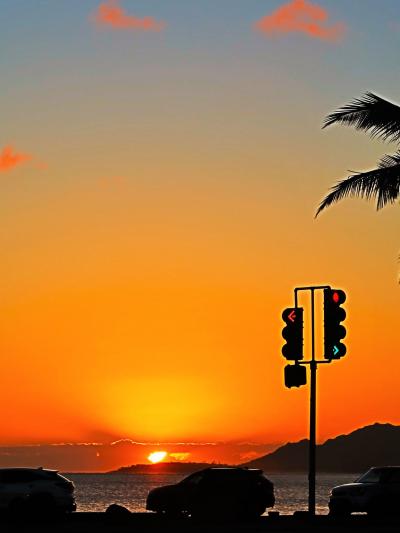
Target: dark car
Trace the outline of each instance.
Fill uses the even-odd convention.
[[[2,468],[0,471],[0,511],[8,511],[18,515],[28,512],[48,513],[49,512],[71,512],[75,511],[76,507],[74,496],[74,484],[56,471],[42,468]]]
[[[399,512],[400,492],[400,466],[386,466],[382,467],[373,467],[360,477],[353,483],[337,486],[332,489],[329,504],[330,514],[335,515],[349,515],[353,512],[366,512],[371,515],[385,513],[390,513]]]
[[[236,467],[216,468],[212,467],[194,473],[174,485],[170,485],[153,489],[147,496],[146,509],[171,516],[188,515],[195,517],[219,517],[254,518],[263,514],[267,507],[273,507],[275,501],[273,483],[266,478],[261,470]]]

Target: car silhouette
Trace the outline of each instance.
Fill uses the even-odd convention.
[[[59,512],[71,512],[76,510],[76,506],[74,496],[74,484],[56,471],[40,468],[2,468],[0,471],[0,510],[19,515],[27,513],[42,514],[49,514]]]
[[[353,483],[337,486],[332,489],[329,503],[330,515],[342,516],[349,515],[353,512],[366,512],[371,515],[376,515],[387,513],[399,512],[400,492],[400,466],[386,466],[382,467],[374,467],[370,469]]]
[[[182,516],[189,515],[196,518],[217,518],[217,517],[250,519],[255,518],[263,514],[267,507],[273,507],[275,501],[273,483],[266,478],[261,470],[236,467],[212,467],[193,473],[176,484],[156,488],[150,491],[147,498],[146,509],[170,516]]]

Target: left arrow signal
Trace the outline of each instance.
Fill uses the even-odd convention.
[[[285,309],[282,314],[282,318],[286,325],[285,326],[282,331],[282,335],[286,342],[286,343],[282,348],[282,355],[288,360],[297,361],[303,359],[303,307],[291,307]]]

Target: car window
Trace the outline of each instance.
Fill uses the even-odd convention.
[[[203,473],[195,473],[182,480],[181,484],[182,483],[192,485],[198,485],[204,478],[204,477]]]
[[[3,483],[25,483],[34,481],[41,478],[37,474],[31,471],[27,471],[21,470],[22,471],[14,470],[5,471],[1,472],[0,477],[0,481]]]
[[[227,469],[218,469],[210,470],[209,474],[212,479],[218,481],[222,481],[231,482],[235,481],[239,482],[252,481],[260,478],[260,472],[247,470],[235,469],[234,468],[230,469],[226,468]]]
[[[400,469],[394,469],[392,470],[387,470],[385,474],[386,474],[386,479],[384,480],[388,483],[400,483]]]

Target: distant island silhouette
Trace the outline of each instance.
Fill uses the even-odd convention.
[[[113,474],[117,473],[122,474],[188,474],[207,468],[214,466],[215,467],[221,467],[232,466],[218,463],[176,462],[160,462],[153,464],[137,464],[120,468],[109,473]]]
[[[400,426],[389,424],[376,423],[356,430],[347,435],[340,435],[317,446],[317,472],[335,473],[362,472],[372,466],[387,465],[400,465]],[[288,443],[278,448],[273,452],[246,463],[239,465],[250,468],[261,468],[267,474],[271,472],[286,472],[291,473],[308,471],[308,440],[306,439],[293,443]],[[211,466],[230,466],[217,463],[162,462],[154,464],[139,464],[123,467],[108,473],[137,474],[188,474]]]

